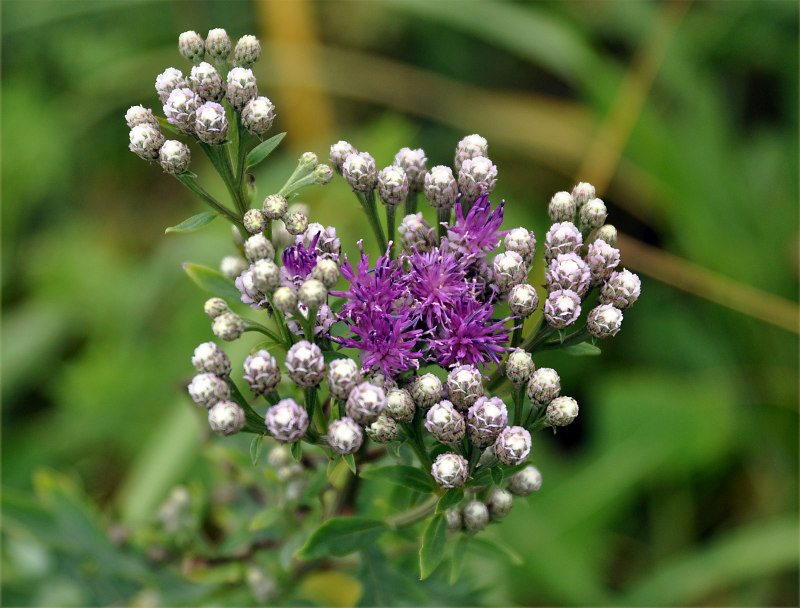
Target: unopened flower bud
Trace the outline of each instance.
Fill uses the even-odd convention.
[[[515,466],[524,463],[530,453],[532,444],[530,432],[521,426],[511,426],[503,429],[496,438],[494,445],[494,451],[497,458],[502,464],[509,466]]]
[[[641,283],[639,277],[626,269],[621,270],[623,271],[614,272],[603,287],[600,296],[600,303],[605,304],[610,304],[622,310],[626,309],[633,305],[639,297],[641,290]]]
[[[363,433],[361,428],[352,418],[345,416],[330,423],[327,433],[328,441],[331,448],[338,453],[343,455],[355,453],[360,447],[363,441]]]
[[[582,235],[575,225],[570,222],[560,222],[552,225],[546,236],[545,243],[545,256],[547,261],[554,259],[560,254],[572,253],[579,254],[581,248],[583,243]]]
[[[408,391],[404,389],[395,388],[390,390],[387,394],[386,399],[386,413],[399,422],[411,422],[414,416],[415,406],[413,399]]]
[[[218,402],[226,400],[230,398],[230,388],[224,379],[212,373],[205,372],[195,375],[187,388],[190,396],[197,405],[208,409]]]
[[[383,204],[389,207],[395,207],[405,201],[408,195],[409,189],[409,182],[406,174],[404,170],[397,166],[390,166],[381,170],[378,176],[378,195]]]
[[[286,286],[283,286],[276,289],[272,296],[274,305],[276,309],[285,315],[291,314],[297,309],[298,301],[297,293],[291,288]]]
[[[587,329],[592,336],[603,339],[615,336],[619,331],[623,319],[623,315],[622,311],[609,304],[603,304],[591,310],[587,318]]]
[[[366,433],[369,438],[376,443],[381,444],[386,444],[392,442],[397,438],[398,432],[397,424],[394,419],[390,417],[385,412],[380,414],[377,420],[365,427]]]
[[[205,44],[203,38],[196,31],[186,31],[179,35],[179,51],[182,56],[192,63],[198,63],[203,60],[205,53]]]
[[[245,413],[242,407],[233,401],[220,401],[210,408],[208,414],[208,419],[210,427],[216,434],[227,436],[237,433],[243,429],[245,425]]]
[[[216,297],[212,297],[205,302],[204,309],[205,314],[211,319],[213,319],[222,314],[230,311],[228,304],[222,298]]]
[[[458,185],[462,204],[470,205],[476,201],[481,195],[490,194],[493,190],[497,181],[497,169],[490,159],[483,156],[478,156],[473,158],[464,160],[459,171],[458,178]]]
[[[427,409],[440,400],[443,386],[441,380],[433,374],[428,373],[417,378],[411,388],[411,394],[417,407]]]
[[[488,157],[488,144],[486,139],[476,133],[465,137],[457,144],[454,161],[454,165],[456,172],[460,171],[463,163],[465,160],[477,157]]]
[[[298,297],[300,304],[313,311],[318,309],[326,302],[328,291],[324,284],[316,279],[312,278],[305,281],[298,290]]]
[[[198,107],[196,113],[195,128],[195,132],[198,138],[203,142],[210,145],[218,145],[224,142],[228,133],[228,122],[225,110],[222,105],[209,101]]]
[[[452,171],[449,167],[442,165],[436,165],[425,175],[424,182],[424,190],[426,198],[430,205],[438,209],[450,209],[454,205],[458,192],[458,185]]]
[[[481,397],[469,409],[467,415],[467,424],[470,441],[475,445],[482,448],[492,444],[500,431],[507,426],[508,418],[507,408],[499,397]]]
[[[509,489],[511,493],[520,496],[527,496],[539,490],[542,484],[542,476],[539,470],[534,465],[529,465],[509,478]]]
[[[559,290],[571,290],[581,297],[585,295],[589,287],[591,278],[590,271],[586,263],[577,254],[569,253],[567,254],[560,254],[549,262],[545,275],[547,289],[551,292]]]
[[[317,155],[313,152],[304,152],[300,157],[298,161],[298,165],[300,169],[306,173],[311,172],[319,163]]]
[[[422,212],[417,212],[419,213],[406,215],[401,222],[398,231],[403,248],[409,251],[417,250],[421,252],[429,251],[436,243],[436,231],[427,221],[423,219]]]
[[[325,164],[319,164],[313,169],[312,176],[316,185],[327,185],[332,179],[333,175],[333,171],[329,165]]]
[[[574,201],[578,208],[580,208],[591,199],[595,198],[596,192],[594,186],[588,183],[580,182],[573,188],[571,195],[573,201]]]
[[[538,294],[533,286],[525,283],[521,283],[513,287],[509,293],[508,298],[509,308],[514,316],[525,318],[529,316],[537,309],[539,301]]]
[[[476,500],[472,500],[464,507],[462,515],[465,528],[472,532],[476,532],[485,528],[489,520],[489,511],[485,503]]]
[[[231,52],[232,44],[230,38],[225,29],[220,28],[210,29],[207,35],[205,43],[206,51],[207,56],[214,60],[222,60],[227,58]]]
[[[299,441],[305,434],[309,425],[309,419],[305,409],[298,405],[294,399],[289,398],[281,400],[266,411],[265,422],[267,428],[274,439],[281,443],[293,443]]]
[[[226,98],[231,106],[240,113],[249,100],[255,99],[258,95],[257,83],[252,71],[247,68],[234,67],[227,74]]]
[[[308,226],[308,218],[301,213],[295,212],[293,213],[288,213],[283,219],[284,224],[289,234],[296,236],[305,232]]]
[[[312,278],[319,280],[328,289],[332,288],[338,281],[340,273],[338,264],[330,258],[319,258],[311,274]]]
[[[288,204],[284,196],[277,194],[271,194],[264,199],[263,206],[263,210],[266,217],[272,220],[281,220],[286,213]]]
[[[507,292],[515,285],[524,283],[527,278],[528,268],[521,255],[513,251],[506,251],[495,256],[492,264],[494,281],[498,289],[502,292]]]
[[[575,323],[580,315],[581,310],[580,301],[580,296],[572,290],[558,290],[550,293],[544,307],[544,316],[548,325],[557,329],[562,329]]]
[[[596,285],[601,283],[609,278],[620,261],[620,256],[619,251],[601,239],[593,241],[588,247],[586,258],[586,263],[591,274],[592,283]]]
[[[178,175],[188,170],[191,158],[189,147],[184,144],[176,140],[166,140],[159,150],[159,162],[162,168],[166,173]]]
[[[252,234],[261,233],[266,227],[268,221],[262,210],[254,208],[248,210],[243,217],[243,224],[248,233]]]
[[[280,381],[280,369],[276,360],[268,351],[262,349],[253,354],[249,355],[245,360],[243,368],[245,373],[243,377],[253,393],[262,395],[274,389]]]
[[[347,157],[352,154],[358,154],[358,150],[348,142],[343,140],[341,140],[331,146],[330,151],[329,159],[335,171],[342,176],[343,173],[343,165]]]
[[[245,324],[241,317],[233,313],[224,313],[216,317],[212,322],[212,332],[219,338],[226,341],[233,341],[239,338],[245,330]]]
[[[534,369],[534,365],[531,354],[525,350],[519,348],[514,350],[509,354],[506,362],[505,371],[506,375],[515,386],[520,386],[528,381]]]
[[[420,192],[424,187],[427,170],[426,168],[427,160],[423,149],[411,149],[404,146],[395,156],[394,165],[402,169],[407,176],[408,188],[410,192]]]
[[[484,390],[482,382],[482,377],[478,369],[471,365],[462,365],[456,367],[449,372],[446,382],[446,385],[450,400],[460,410],[465,411],[469,409],[480,397],[484,396]]]
[[[305,387],[310,387],[318,385],[324,377],[326,370],[326,366],[322,352],[318,346],[307,341],[303,340],[293,345],[288,351],[285,364],[290,377],[298,386]]]
[[[162,105],[167,103],[170,95],[175,89],[187,88],[187,82],[182,72],[176,68],[170,67],[156,77],[155,85],[155,89]]]
[[[568,425],[574,421],[578,414],[579,410],[578,404],[576,400],[567,396],[563,396],[555,398],[551,401],[547,408],[546,417],[548,423],[552,426],[564,426]]]
[[[362,377],[358,367],[355,361],[349,358],[337,358],[330,362],[327,374],[327,384],[330,394],[334,397],[341,400],[347,399],[351,391],[362,381]]]
[[[510,511],[513,505],[513,496],[509,491],[496,487],[491,490],[487,499],[487,504],[491,518],[496,520],[505,517]]]
[[[518,227],[509,231],[504,238],[504,243],[506,251],[512,251],[517,253],[521,256],[528,267],[532,264],[535,255],[536,247],[536,240],[533,232],[523,227]]]
[[[229,359],[222,349],[213,342],[206,342],[197,346],[192,357],[192,363],[199,372],[207,372],[215,374],[219,376],[228,376],[231,371],[231,367]]]
[[[579,213],[579,223],[582,229],[589,228],[598,228],[604,224],[607,217],[607,210],[603,201],[598,198],[592,198],[581,207]]]
[[[244,251],[248,260],[252,263],[262,259],[266,259],[273,260],[275,256],[275,250],[272,244],[263,233],[257,233],[249,237],[244,244]]]
[[[441,487],[446,489],[455,488],[463,486],[466,481],[468,473],[468,464],[465,458],[457,454],[451,452],[447,452],[439,455],[432,464],[431,473],[436,483]]]
[[[549,404],[553,399],[559,395],[561,389],[559,376],[555,370],[551,368],[539,368],[532,373],[527,389],[527,395],[531,403],[531,407],[543,407]]]
[[[281,276],[279,267],[271,259],[267,258],[258,260],[252,264],[253,281],[255,288],[263,294],[271,294],[280,286]]]
[[[245,35],[240,38],[237,43],[234,50],[234,57],[233,62],[235,66],[249,68],[261,58],[261,47],[260,42],[254,35]]]
[[[229,279],[234,280],[246,270],[248,266],[247,262],[239,256],[231,255],[233,256],[227,256],[222,259],[220,265],[220,272]]]
[[[203,62],[192,68],[189,78],[189,83],[191,87],[203,100],[208,101],[218,102],[224,97],[224,90],[222,78],[218,71],[209,63]]]
[[[353,191],[363,193],[371,192],[376,187],[378,178],[375,160],[372,156],[365,152],[347,155],[342,167],[342,173]]]
[[[137,125],[142,124],[149,124],[155,128],[159,128],[158,122],[151,109],[146,108],[140,105],[129,107],[126,113],[125,118],[128,128],[131,129]]]
[[[462,529],[463,523],[461,508],[456,507],[445,510],[445,515],[447,530],[451,532],[456,532]]]
[[[386,397],[383,389],[369,382],[362,382],[352,389],[347,399],[346,406],[346,411],[347,415],[360,424],[365,425],[372,423],[377,419],[386,406]]]
[[[612,224],[604,224],[593,233],[591,237],[591,241],[594,242],[601,240],[605,241],[609,246],[614,247],[616,244],[618,235],[617,230]]]
[[[246,130],[255,135],[262,136],[269,131],[273,124],[276,115],[274,104],[267,97],[259,96],[248,101],[244,106],[241,117],[242,123]]]
[[[274,446],[269,452],[267,456],[267,462],[270,467],[274,469],[277,469],[290,466],[295,462],[291,454],[291,450],[285,446],[280,444]]]
[[[140,124],[133,127],[130,131],[129,138],[130,140],[129,149],[143,159],[150,161],[159,159],[159,150],[166,141],[160,130],[150,124]]]
[[[552,222],[556,223],[561,222],[574,222],[577,210],[577,206],[571,195],[567,192],[562,191],[555,194],[551,199],[548,208],[548,213]]]
[[[433,405],[428,411],[426,415],[425,427],[436,440],[444,444],[453,446],[459,444],[464,438],[466,431],[466,424],[463,415],[457,411],[450,401],[444,400]]]
[[[173,89],[163,107],[163,109],[169,123],[173,125],[180,131],[184,133],[190,134],[194,133],[196,122],[196,111],[203,101],[190,88],[183,87]]]

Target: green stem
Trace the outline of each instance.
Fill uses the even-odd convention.
[[[418,193],[415,191],[410,191],[406,199],[405,204],[405,215],[414,214],[417,212],[417,205]]]
[[[260,414],[254,410],[243,396],[236,385],[230,377],[226,377],[226,381],[230,389],[232,398],[243,408],[247,420],[263,427],[264,425],[264,421]],[[266,429],[263,429],[259,432],[266,432]]]
[[[226,148],[221,145],[211,145],[200,142],[201,147],[223,180],[231,198],[236,206],[240,215],[243,216],[246,210],[240,199],[238,189],[235,183],[229,155]]]
[[[241,219],[235,215],[227,208],[220,203],[197,183],[194,177],[185,173],[174,176],[177,179],[201,198],[216,211],[241,228],[243,224]]]
[[[553,341],[542,344],[537,350],[550,350],[562,348],[583,342],[591,336],[586,327],[580,329],[567,336],[562,340]]]
[[[387,234],[389,241],[390,253],[389,251],[390,259],[395,258],[394,252],[395,248],[393,235],[395,231],[395,223],[396,205],[385,205],[386,215],[386,222]]]
[[[440,496],[434,494],[418,505],[408,510],[387,518],[387,523],[391,528],[396,529],[408,526],[424,520],[434,513]]]
[[[521,343],[524,321],[520,319],[520,324],[514,329],[510,346],[513,348],[515,348]]]
[[[519,426],[521,422],[523,410],[525,385],[524,384],[517,386],[515,386],[512,392],[513,396],[514,412],[514,426]]]
[[[246,325],[244,332],[257,332],[267,336],[274,341],[278,343],[282,342],[281,338],[267,328],[259,324],[249,321],[245,321]]]
[[[445,224],[449,225],[451,217],[452,210],[451,206],[447,208],[441,208],[437,209],[437,216],[438,224],[437,228],[440,241],[447,233],[447,227]]]
[[[358,198],[364,209],[371,227],[376,237],[381,255],[387,251],[387,243],[376,209],[374,191],[370,191],[366,193],[356,193]]]
[[[251,136],[242,125],[240,116],[237,112],[236,119],[238,134],[237,177],[237,184],[240,198],[245,204],[248,209],[250,206],[250,199],[245,195],[246,186],[244,177],[246,164],[245,160],[247,152],[247,146]]]

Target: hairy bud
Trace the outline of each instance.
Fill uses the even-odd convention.
[[[225,380],[214,374],[206,372],[195,375],[187,388],[189,394],[192,399],[197,405],[208,409],[216,403],[230,398],[230,389]]]
[[[426,415],[425,427],[436,440],[444,444],[454,446],[458,444],[463,440],[466,430],[466,426],[464,418],[462,414],[458,412],[450,401],[444,400],[433,405],[428,411]]]
[[[515,316],[523,318],[530,316],[538,307],[539,301],[538,295],[535,289],[532,285],[523,283],[513,286],[508,297],[508,302],[511,313]]]
[[[579,409],[577,401],[571,397],[565,396],[554,398],[547,407],[546,418],[548,423],[552,426],[565,426],[573,422],[578,415]]]
[[[203,38],[196,31],[187,31],[180,34],[178,44],[180,54],[189,61],[193,63],[198,63],[203,60],[205,53],[205,44]]]
[[[402,169],[407,176],[408,188],[410,192],[418,192],[422,190],[424,186],[427,169],[426,168],[427,159],[423,149],[411,149],[404,146],[395,156],[394,165]]]
[[[468,473],[468,462],[461,456],[451,452],[447,452],[438,456],[433,463],[431,469],[431,473],[436,483],[441,487],[446,489],[455,488],[463,486],[466,481]]]
[[[328,441],[331,448],[338,453],[343,455],[355,453],[360,447],[363,441],[363,433],[361,427],[351,418],[345,416],[330,423],[327,433]]]
[[[213,342],[206,342],[197,346],[192,357],[192,363],[199,372],[209,372],[221,376],[228,376],[231,371],[231,367],[230,362],[226,354]]]
[[[305,434],[309,425],[309,419],[306,411],[291,398],[287,398],[280,401],[268,409],[265,418],[265,424],[273,438],[282,443],[293,443],[299,441]]]
[[[307,341],[303,340],[293,345],[288,351],[285,364],[290,377],[296,384],[302,387],[310,387],[318,385],[324,377],[326,370],[326,366],[322,352],[318,346]]]
[[[542,484],[542,477],[540,472],[534,465],[529,465],[509,478],[509,489],[511,493],[520,496],[527,496],[539,490]]]
[[[553,368],[539,368],[532,373],[527,389],[527,395],[531,403],[532,407],[543,407],[549,404],[553,399],[559,395],[561,388],[559,375]]]
[[[245,424],[245,413],[241,406],[232,401],[221,401],[212,406],[209,410],[208,415],[208,419],[210,427],[216,434],[227,436],[237,433],[243,429]]]
[[[386,413],[397,421],[406,423],[410,422],[413,418],[415,410],[415,405],[413,399],[408,391],[404,389],[393,388],[387,393],[386,402]]]

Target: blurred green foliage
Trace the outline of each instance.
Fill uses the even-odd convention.
[[[233,35],[253,32],[265,41],[265,57],[255,70],[261,89],[278,105],[277,133],[292,116],[291,87],[320,97],[334,121],[304,140],[290,135],[257,180],[262,194],[280,185],[298,152],[309,148],[324,157],[331,142],[346,138],[386,165],[400,146],[424,147],[431,164],[448,164],[459,137],[476,131],[488,138],[501,178],[495,195],[507,199],[507,226],[530,225],[542,242],[546,229],[546,203],[554,191],[569,189],[637,51],[666,12],[659,2],[312,2],[321,68],[318,83],[282,81],[294,57],[270,52],[270,34],[281,33],[281,3],[8,0],[2,4],[2,114],[3,592],[6,605],[93,605],[154,600],[166,605],[198,603],[251,604],[241,565],[198,582],[108,537],[117,520],[131,527],[150,525],[173,486],[187,483],[203,502],[227,479],[218,471],[221,441],[204,436],[202,416],[183,394],[193,347],[212,336],[200,308],[205,297],[181,272],[179,263],[190,260],[214,267],[231,249],[228,229],[219,220],[200,233],[164,236],[163,230],[202,209],[175,181],[128,153],[123,113],[130,105],[157,103],[151,83],[168,64],[187,69],[174,48],[180,31],[223,26]],[[544,353],[536,364],[555,366],[582,408],[579,422],[535,443],[534,461],[544,474],[544,487],[488,533],[522,558],[518,564],[477,542],[466,547],[461,582],[451,591],[442,572],[423,587],[370,554],[358,565],[308,576],[292,603],[602,605],[796,605],[798,601],[798,347],[796,335],[645,277],[644,296],[626,318],[622,334],[595,359]],[[605,193],[611,221],[626,233],[722,275],[797,303],[798,255],[798,6],[790,1],[694,3],[677,29]],[[307,197],[313,220],[336,225],[349,253],[364,230],[357,207],[340,181]],[[226,454],[247,466],[247,440],[224,444]],[[230,551],[214,544],[213,525],[204,523],[207,549]],[[243,359],[247,344],[228,349],[234,363]],[[202,516],[231,521],[223,508]],[[247,541],[246,526],[230,542]]]

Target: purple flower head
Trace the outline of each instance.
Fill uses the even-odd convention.
[[[253,274],[253,263],[248,268],[237,277],[234,282],[236,287],[241,292],[241,301],[247,304],[252,308],[257,310],[264,309],[271,311],[266,295],[260,291],[255,285]]]
[[[467,280],[465,271],[454,253],[445,249],[435,248],[430,251],[422,252],[417,251],[403,259],[408,262],[408,270],[403,277],[408,293],[412,300],[412,311],[430,328],[434,327],[454,304],[470,292],[473,287]]]
[[[475,203],[464,217],[461,201],[457,200],[455,206],[455,223],[448,227],[448,235],[449,247],[460,254],[474,258],[485,257],[486,253],[495,249],[498,245],[499,241],[509,231],[499,230],[503,220],[504,201],[500,203],[496,209],[492,210],[488,195],[483,195],[477,199]]]
[[[295,244],[286,248],[282,254],[283,267],[281,269],[282,284],[297,289],[310,275],[317,261],[317,254],[316,245],[319,238],[319,232],[312,239],[308,248],[301,241]]]

